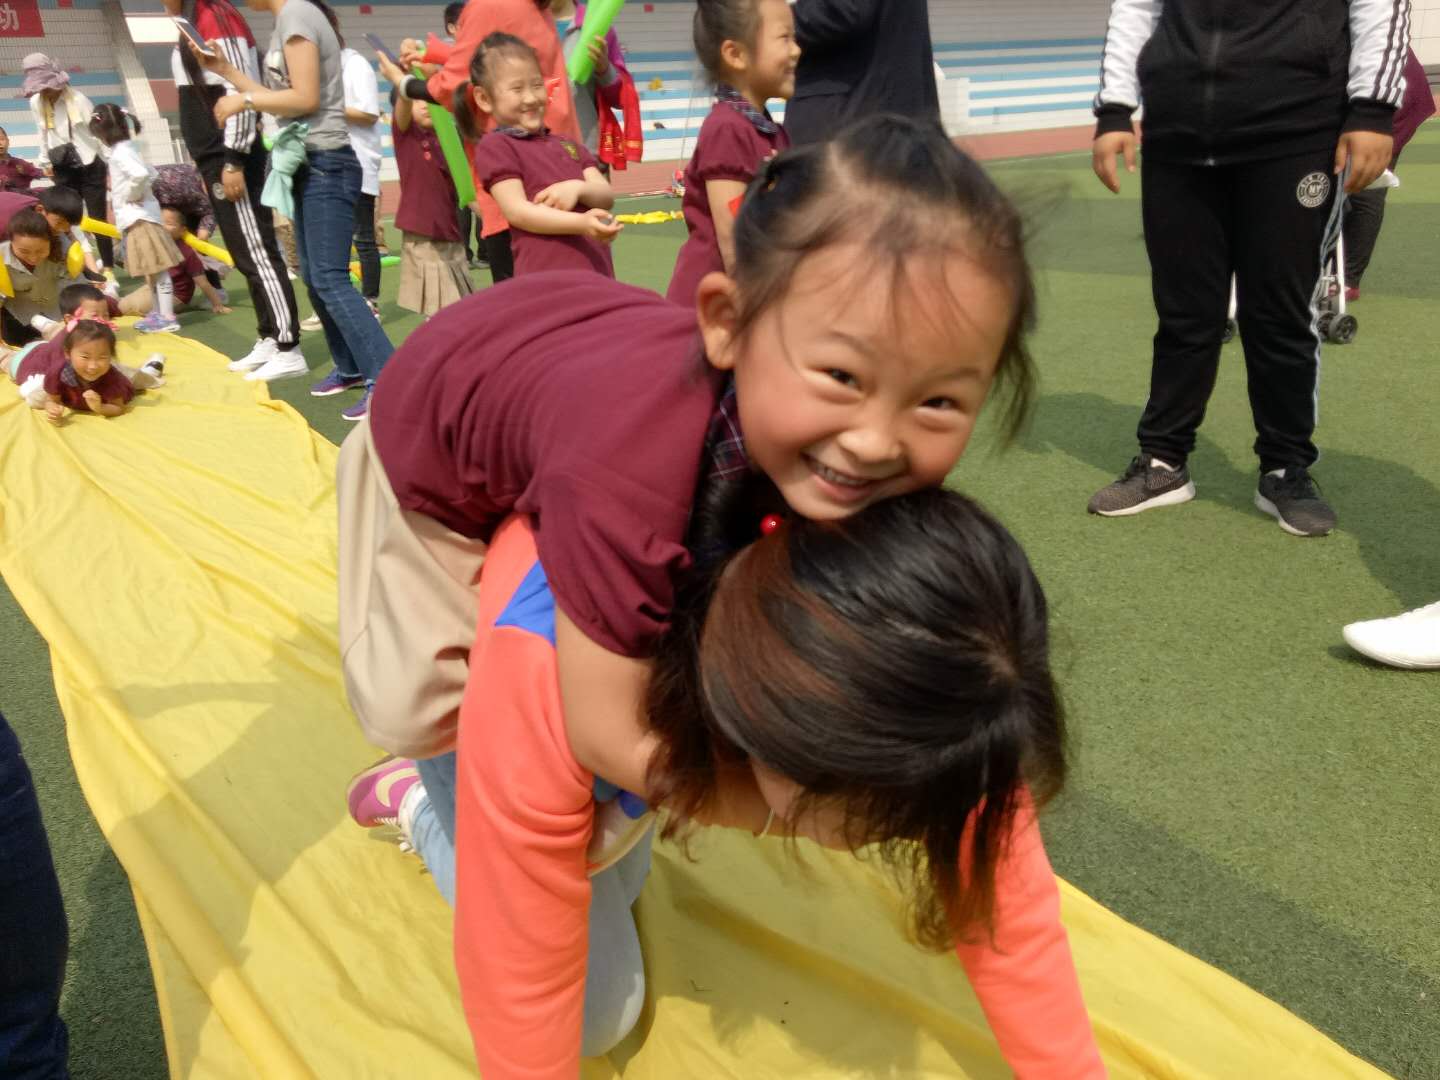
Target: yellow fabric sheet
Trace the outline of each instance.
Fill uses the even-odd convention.
[[[0,572],[48,643],[77,773],[95,814],[132,881],[154,968],[173,1076],[223,1080],[253,1077],[464,1077],[475,1071],[449,956],[449,913],[412,855],[348,822],[343,797],[347,777],[374,758],[345,707],[336,651],[334,449],[261,387],[224,372],[222,356],[174,337],[122,342],[121,359],[136,365],[152,347],[166,351],[168,385],[116,420],[82,415],[55,429],[0,384]],[[607,1062],[587,1063],[587,1076],[661,1080],[683,1077],[1007,1076],[958,964],[914,951],[898,936],[893,900],[870,868],[812,850],[804,872],[794,870],[782,844],[717,831],[698,842],[694,864],[663,846],[640,908],[651,994],[640,1028]],[[1380,1076],[1275,1004],[1119,919],[1067,887],[1064,911],[1103,1051],[1115,1077],[1359,1077]]]

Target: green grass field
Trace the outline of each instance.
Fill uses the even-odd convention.
[[[1440,359],[1435,340],[1440,281],[1440,129],[1431,128],[1408,148],[1357,315],[1361,326],[1355,344],[1325,350],[1317,477],[1340,514],[1340,530],[1325,540],[1292,539],[1250,505],[1256,473],[1240,343],[1230,344],[1192,467],[1200,497],[1180,508],[1112,521],[1085,515],[1085,500],[1127,463],[1147,384],[1153,317],[1134,176],[1120,198],[1103,191],[1079,156],[995,164],[995,174],[1037,212],[1033,253],[1040,277],[1041,325],[1034,343],[1044,382],[1036,420],[1019,445],[1001,453],[984,433],[956,471],[955,483],[988,503],[1022,538],[1052,598],[1059,661],[1074,736],[1074,782],[1046,821],[1056,870],[1120,914],[1276,999],[1358,1054],[1400,1078],[1440,1078],[1440,676],[1386,670],[1359,659],[1341,643],[1344,622],[1390,614],[1440,598]],[[95,827],[70,766],[44,645],[6,589],[0,589],[0,704],[19,733],[38,783],[72,926],[72,949],[64,1002],[76,1077],[143,1079],[165,1075],[164,1051],[145,953],[125,877]],[[684,226],[632,226],[615,247],[620,277],[663,290]],[[186,332],[233,356],[250,345],[249,300],[237,295],[241,309],[231,316],[186,315]],[[273,387],[331,440],[345,434],[338,412],[351,398],[310,399],[307,379]],[[418,320],[392,307],[396,271],[387,271],[385,328],[399,342]],[[327,369],[323,338],[311,333],[304,348],[317,376]]]

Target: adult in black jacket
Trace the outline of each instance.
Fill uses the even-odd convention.
[[[1118,517],[1189,500],[1195,493],[1186,465],[1216,377],[1233,273],[1261,475],[1254,501],[1292,535],[1315,536],[1331,532],[1336,517],[1307,471],[1319,455],[1312,440],[1317,416],[1320,339],[1316,323],[1322,261],[1340,230],[1345,192],[1363,191],[1390,162],[1392,116],[1401,98],[1409,29],[1409,0],[1113,0],[1103,60],[1092,163],[1103,184],[1118,192],[1117,158],[1133,172],[1137,142],[1131,114],[1143,104],[1142,214],[1159,325],[1154,341],[1150,397],[1139,425],[1140,454],[1119,479],[1092,497],[1090,512]]]
[[[281,353],[298,355],[300,328],[294,291],[276,237],[271,210],[260,202],[268,155],[261,137],[258,114],[248,110],[228,119],[223,127],[215,122],[214,103],[234,87],[218,76],[203,70],[181,40],[172,55],[172,70],[178,88],[181,136],[204,180],[221,233],[240,273],[246,279],[256,316],[257,341],[249,353],[231,363],[231,371],[255,371]],[[184,16],[238,68],[257,79],[260,73],[257,45],[247,22],[228,0],[163,0],[167,13]]]
[[[793,144],[825,140],[853,121],[882,111],[940,120],[926,0],[808,0],[795,0],[793,6],[797,41],[802,50],[797,69],[795,94],[786,109],[785,126]]]

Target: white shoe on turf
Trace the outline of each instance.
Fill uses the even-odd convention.
[[[297,348],[288,352],[278,352],[261,367],[248,373],[244,377],[246,381],[272,382],[308,374],[308,366],[300,350]]]
[[[299,325],[301,330],[307,332],[311,332],[321,330],[323,326],[321,319],[318,315],[313,314],[300,321]]]
[[[274,357],[278,351],[278,346],[274,339],[264,338],[257,341],[251,351],[244,356],[231,361],[227,366],[229,371],[236,372],[246,372],[254,370],[262,366]]]
[[[1373,660],[1395,667],[1410,669],[1440,669],[1440,601],[1395,617],[1352,623],[1343,628],[1344,640],[1354,649]]]

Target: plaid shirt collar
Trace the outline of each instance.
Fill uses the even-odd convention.
[[[758,109],[733,88],[725,84],[718,84],[716,94],[717,100],[732,107],[748,120],[759,131],[769,136],[779,132],[779,126],[770,116],[768,111]]]
[[[751,466],[745,450],[743,433],[740,424],[735,386],[732,379],[723,393],[710,423],[706,438],[704,459],[708,465],[706,470],[708,478],[722,478],[748,471]]]
[[[516,126],[495,127],[493,133],[521,139],[546,136],[550,134],[550,128],[542,126],[539,132],[531,132],[522,127]]]

